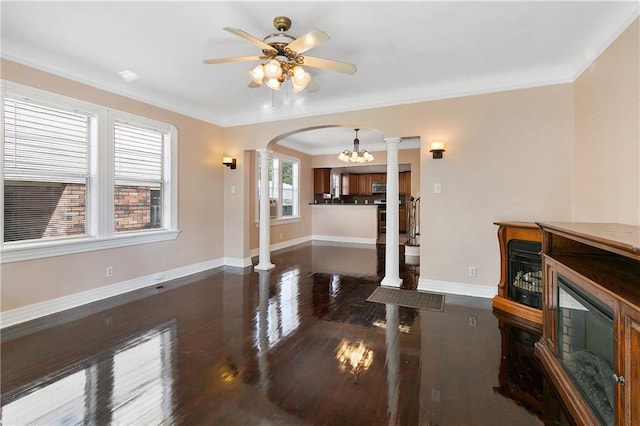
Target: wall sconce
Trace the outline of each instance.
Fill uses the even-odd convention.
[[[433,154],[433,159],[439,159],[443,158],[443,153],[445,150],[445,143],[440,141],[435,141],[430,143],[430,150]]]
[[[232,157],[223,157],[223,159],[222,164],[228,167],[230,167],[230,169],[236,169],[236,159]]]

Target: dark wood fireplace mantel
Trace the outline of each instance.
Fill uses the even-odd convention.
[[[541,333],[542,329],[542,311],[538,309],[514,301],[509,296],[508,281],[509,283],[509,269],[508,249],[509,241],[514,240],[541,242],[541,233],[537,224],[529,222],[494,222],[498,227],[498,239],[500,248],[501,268],[500,281],[498,285],[498,293],[492,300],[493,308],[511,315],[523,322],[523,326],[534,332]]]

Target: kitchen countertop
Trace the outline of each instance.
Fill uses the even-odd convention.
[[[330,203],[309,203],[309,205],[314,206],[356,206],[361,207],[359,206],[368,207],[374,207],[383,206],[386,204],[377,204],[371,203],[367,204],[363,203],[332,203],[328,202]]]

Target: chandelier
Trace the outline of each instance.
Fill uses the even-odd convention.
[[[361,163],[374,161],[374,156],[364,149],[360,150],[359,147],[358,131],[361,129],[354,129],[356,134],[354,141],[354,147],[353,151],[346,150],[340,153],[338,157],[339,160],[345,162]]]

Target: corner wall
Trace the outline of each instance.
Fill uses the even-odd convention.
[[[575,124],[573,186],[573,221],[614,222],[640,226],[640,20],[636,19],[598,58],[575,82]]]

